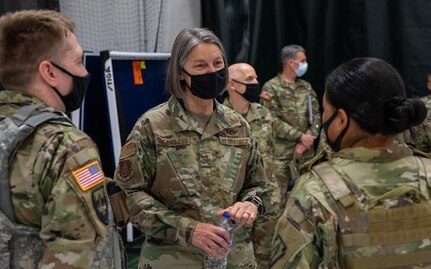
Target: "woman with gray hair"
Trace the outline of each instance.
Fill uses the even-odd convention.
[[[258,214],[262,214],[269,197],[264,187],[266,179],[256,142],[246,121],[232,110],[218,103],[215,99],[227,84],[228,76],[226,71],[227,61],[223,47],[218,38],[211,32],[205,29],[184,29],[178,35],[173,45],[166,83],[167,90],[172,96],[167,102],[156,107],[145,113],[135,125],[122,149],[119,165],[114,177],[123,187],[127,194],[132,223],[146,234],[146,240],[141,251],[140,268],[204,268],[206,258],[210,255],[217,259],[228,255],[228,268],[256,268],[250,236],[243,225],[252,223]],[[236,227],[233,241],[228,232],[217,225],[224,212],[228,212]]]

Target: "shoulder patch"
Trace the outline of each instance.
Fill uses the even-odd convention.
[[[130,141],[123,146],[121,150],[120,159],[123,159],[132,156],[136,153],[136,147],[134,142],[132,141]]]
[[[92,190],[92,197],[93,205],[97,215],[102,222],[107,225],[108,225],[109,220],[108,205],[107,198],[105,193],[105,189],[103,185],[100,186]]]
[[[267,100],[270,100],[272,98],[272,94],[266,91],[262,91],[260,95],[260,98]]]
[[[99,161],[95,161],[91,163],[82,167],[76,169],[72,171],[72,174],[76,182],[82,191],[86,191],[90,189],[99,184],[104,182],[104,175],[102,171],[98,162]]]
[[[123,181],[124,181],[129,178],[133,174],[132,165],[131,161],[128,159],[121,159],[118,166],[118,171],[119,179]]]

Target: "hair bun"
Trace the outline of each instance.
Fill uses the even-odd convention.
[[[382,134],[393,134],[402,132],[406,130],[423,122],[427,114],[427,110],[425,104],[419,99],[415,98],[411,98],[399,97],[395,96],[383,102],[384,115],[388,119],[384,122],[388,123],[383,127]]]

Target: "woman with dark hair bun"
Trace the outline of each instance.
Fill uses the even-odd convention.
[[[331,160],[314,166],[311,171],[302,175],[289,197],[285,211],[277,223],[273,244],[271,268],[431,268],[431,202],[429,198],[431,189],[431,160],[414,156],[406,145],[394,142],[396,136],[411,127],[419,124],[425,119],[427,111],[423,102],[418,99],[406,98],[403,80],[394,68],[384,61],[373,58],[356,58],[338,67],[327,77],[324,96],[322,122],[328,143],[335,152]]]

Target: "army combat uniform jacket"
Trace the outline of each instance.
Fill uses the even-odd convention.
[[[302,134],[309,134],[317,137],[319,133],[321,120],[317,96],[309,83],[298,78],[294,83],[288,83],[281,78],[281,73],[264,84],[260,97],[263,105],[268,108],[274,119],[275,141],[274,161],[276,177],[280,191],[282,207],[284,206],[288,185],[292,175],[292,163],[295,147],[300,141]],[[312,157],[314,153],[314,149],[310,149],[304,153],[299,163],[294,163],[295,170],[299,170],[299,166],[308,159]],[[312,122],[309,121],[307,105],[309,97],[311,98],[312,111],[310,111],[312,115]]]
[[[317,96],[309,83],[298,78],[294,83],[286,83],[279,74],[264,84],[260,97],[264,106],[268,108],[271,114],[274,118],[274,127],[276,136],[275,149],[275,158],[288,159],[293,157],[295,145],[300,141],[302,134],[310,134],[316,136],[319,134],[321,120]],[[309,95],[312,101],[312,108],[313,122],[309,123],[308,119],[307,104]]]
[[[312,172],[303,175],[291,193],[285,210],[277,224],[274,239],[270,268],[431,268],[430,218],[431,210],[429,194],[431,186],[431,160],[413,156],[411,151],[404,145],[394,144],[391,148],[384,150],[374,150],[361,147],[344,149],[334,154],[331,161],[322,163],[313,168]]]
[[[19,257],[10,257],[18,260],[18,268],[113,268],[112,257],[106,257],[96,265],[94,259],[97,246],[106,239],[109,210],[104,185],[105,178],[101,168],[98,151],[95,145],[89,137],[68,122],[61,121],[57,122],[52,121],[43,124],[21,144],[9,166],[11,198],[17,224],[35,228],[40,230],[39,235],[42,245],[32,246],[30,240],[26,241],[15,242],[14,246],[20,247]],[[6,117],[13,115],[19,108],[31,104],[40,104],[42,109],[46,108],[38,99],[13,91],[1,91],[0,96],[0,115]],[[33,252],[39,252],[41,261],[38,265],[27,257],[34,256]],[[8,244],[2,234],[2,243]],[[86,179],[85,175],[87,172],[92,176]]]
[[[133,224],[145,232],[147,239],[141,252],[140,268],[204,268],[206,254],[191,244],[191,238],[194,228],[198,222],[217,224],[215,213],[253,195],[260,197],[264,205],[268,205],[269,197],[264,187],[266,179],[261,158],[254,138],[251,134],[248,124],[234,111],[216,102],[211,116],[205,130],[185,111],[181,103],[173,96],[169,101],[154,108],[144,114],[136,123],[121,151],[120,161],[114,177],[124,188],[128,196],[128,204]],[[241,227],[236,230],[231,251],[228,257],[228,268],[256,268],[250,237],[245,228]]]

